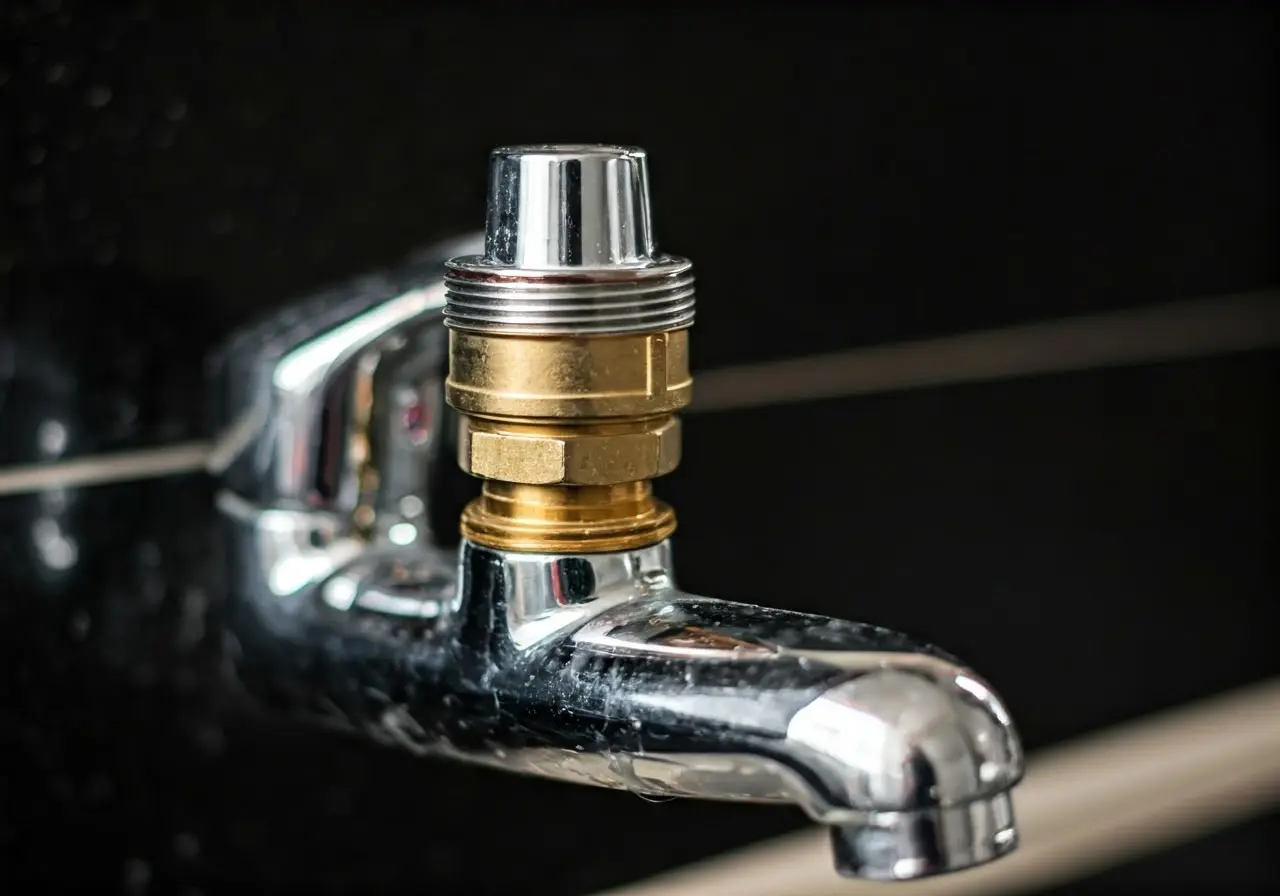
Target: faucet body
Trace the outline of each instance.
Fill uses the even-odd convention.
[[[628,407],[601,425],[602,411],[619,408],[594,394],[594,411],[567,422],[490,413],[454,388],[445,402],[444,324],[451,315],[443,258],[480,245],[471,237],[391,274],[351,283],[233,340],[220,359],[222,437],[213,463],[224,484],[217,500],[227,533],[229,620],[240,678],[266,699],[282,692],[304,699],[335,722],[415,752],[646,795],[792,803],[831,829],[837,868],[844,874],[894,881],[965,868],[1004,855],[1017,844],[1009,792],[1022,775],[1021,747],[1004,706],[979,676],[939,649],[883,628],[686,594],[674,582],[669,511],[640,487],[617,499],[633,466],[561,464],[558,475],[599,480],[506,483],[469,505],[457,547],[428,524],[439,470],[451,459],[450,429],[458,425],[463,466],[529,472],[536,464],[475,455],[476,431],[521,451],[540,441],[627,438],[622,450],[649,444],[657,476],[672,464],[663,452],[672,406],[644,415]],[[653,257],[646,186],[621,192],[632,217],[613,215],[612,238],[582,241],[582,225],[536,236],[517,229],[510,159],[497,165],[485,257],[535,270],[552,246],[561,262],[588,243],[585,268],[646,267]],[[691,316],[677,259],[664,296],[649,290],[666,324],[686,328]],[[579,291],[564,305],[592,312],[563,343],[578,346],[602,315]],[[464,364],[465,383],[485,383],[481,350]],[[493,281],[463,285],[464,298],[478,300]],[[471,275],[484,266],[465,258],[450,269]],[[464,405],[461,425],[449,405]]]

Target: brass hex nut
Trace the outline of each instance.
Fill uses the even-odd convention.
[[[672,416],[638,431],[618,433],[593,433],[586,427],[580,435],[561,428],[557,434],[505,431],[498,425],[480,424],[472,418],[463,417],[459,450],[459,463],[464,471],[481,478],[534,485],[609,485],[656,478],[674,470],[679,465],[681,445],[679,420]]]

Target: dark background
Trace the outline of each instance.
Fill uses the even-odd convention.
[[[499,143],[565,140],[638,143],[650,150],[659,241],[698,264],[701,302],[694,351],[700,368],[1277,285],[1276,16],[1270,4],[787,4],[674,11],[659,7],[441,10],[424,5],[297,3],[142,5],[11,1],[0,14],[0,104],[4,194],[0,225],[0,463],[37,461],[39,423],[54,416],[68,425],[67,457],[200,435],[202,355],[230,328],[327,283],[397,260],[423,243],[482,225],[485,153]],[[1277,353],[1266,352],[689,418],[683,467],[659,487],[681,511],[678,569],[690,590],[871,620],[942,642],[998,683],[1031,749],[1276,673]],[[218,688],[217,561],[209,548],[207,483],[193,478],[0,499],[0,647],[3,651],[0,790],[0,870],[22,893],[77,884],[107,892],[506,892],[537,884],[572,894],[634,878],[801,824],[794,811],[687,803],[666,804],[433,763],[243,712]],[[1219,893],[1280,880],[1275,815],[1067,888],[1070,893],[1177,886]],[[50,518],[77,544],[76,562],[58,571],[41,560],[32,532]]]

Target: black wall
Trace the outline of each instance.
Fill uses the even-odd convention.
[[[230,327],[326,283],[396,260],[423,243],[482,225],[485,154],[496,143],[562,140],[633,142],[651,150],[659,241],[700,269],[699,368],[1277,285],[1276,15],[1269,4],[793,4],[617,11],[557,6],[536,13],[409,4],[138,4],[10,2],[0,14],[0,131],[5,189],[0,224],[0,454],[7,465],[33,460],[37,424],[54,411],[73,423],[68,453],[83,454],[198,435],[202,353]],[[943,642],[999,684],[1032,748],[1276,673],[1277,353],[1260,351],[1228,357],[704,416],[687,421],[685,464],[661,489],[682,511],[678,563],[690,589],[881,622]],[[20,760],[0,767],[3,867],[30,881],[156,891],[508,892],[537,880],[571,893],[622,881],[797,825],[793,812],[688,803],[664,804],[446,766],[219,711],[214,634],[191,629],[215,603],[202,483],[185,480],[75,492],[61,511],[30,497],[0,499],[3,640],[11,696],[0,733]],[[1219,893],[1278,880],[1274,817],[1093,880],[1098,892],[1175,885]],[[32,520],[60,512],[81,546],[72,569],[50,574],[29,547]]]

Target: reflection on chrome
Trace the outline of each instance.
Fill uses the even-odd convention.
[[[427,523],[435,471],[452,467],[442,383],[441,279],[445,257],[479,250],[479,237],[421,257],[405,270],[352,283],[240,337],[219,361],[223,387],[218,400],[224,429],[219,504],[228,538],[229,616],[242,683],[259,693],[317,708],[382,742],[502,769],[654,796],[791,803],[831,830],[837,867],[844,874],[894,881],[961,869],[999,857],[1017,844],[1009,792],[1022,776],[1023,755],[1007,711],[981,678],[941,651],[879,627],[685,594],[675,585],[670,542],[625,552],[566,556],[498,551],[467,542],[456,547],[437,542]]]

